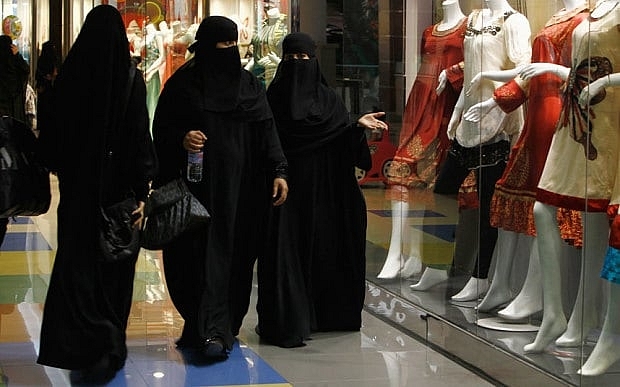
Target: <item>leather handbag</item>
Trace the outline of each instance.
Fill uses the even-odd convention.
[[[146,202],[145,211],[146,218],[142,232],[142,247],[151,250],[159,250],[185,232],[197,226],[208,222],[210,215],[206,209],[190,191],[182,178],[178,178],[150,192]]]
[[[9,116],[1,116],[0,121],[0,217],[5,218],[17,216],[36,216],[46,213],[50,207],[51,196],[49,172],[39,161],[35,155],[36,137],[26,124]]]
[[[132,196],[104,208],[100,206],[101,212],[99,228],[100,234],[99,241],[101,253],[101,259],[105,262],[112,262],[125,260],[136,256],[140,248],[140,228],[132,226],[136,219],[132,213],[138,206],[135,197]]]

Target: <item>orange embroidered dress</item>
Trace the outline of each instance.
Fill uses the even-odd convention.
[[[434,185],[441,161],[443,161],[449,142],[446,132],[449,121],[463,84],[463,72],[460,64],[463,60],[463,43],[467,17],[462,19],[454,28],[439,32],[436,25],[427,27],[423,33],[421,44],[421,64],[415,81],[408,97],[404,113],[398,148],[388,173],[388,183],[390,188],[385,195],[390,200],[408,201],[408,188],[431,189]],[[438,96],[436,92],[439,74],[446,69],[448,80],[445,90]]]
[[[491,224],[495,227],[532,236],[536,235],[533,214],[533,209],[538,184],[560,113],[562,106],[562,79],[552,74],[545,74],[532,79],[529,83],[520,79],[511,81],[500,87],[494,93],[494,99],[505,112],[510,112],[528,100],[529,104],[523,128],[519,137],[512,149],[508,163],[503,175],[496,184],[491,206]],[[585,6],[568,13],[560,13],[549,20],[545,26],[535,37],[532,48],[532,62],[553,63],[571,67],[572,43],[573,29],[589,16]],[[566,239],[579,239],[580,222],[578,214],[568,214],[564,211],[560,222],[565,230],[562,236]]]

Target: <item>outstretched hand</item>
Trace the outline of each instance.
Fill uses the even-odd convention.
[[[364,127],[371,130],[387,130],[389,125],[380,119],[380,118],[385,116],[385,112],[374,112],[372,113],[368,113],[359,118],[357,122],[360,126]]]

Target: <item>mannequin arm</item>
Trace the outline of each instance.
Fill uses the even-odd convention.
[[[620,85],[620,73],[614,73],[607,76],[602,77],[596,80],[585,87],[583,89],[580,94],[579,98],[579,102],[582,107],[588,105],[591,99],[602,91],[605,87],[616,86]]]
[[[459,98],[456,104],[447,128],[447,135],[450,140],[454,139],[456,135],[456,131],[462,115],[464,107],[464,93],[465,92],[461,91]]]
[[[474,76],[474,77],[470,82],[469,89],[465,92],[468,96],[477,91],[483,79],[488,79],[494,81],[503,82],[507,82],[513,79],[518,76],[520,72],[525,66],[521,66],[516,68],[507,70],[489,71],[480,72]]]
[[[494,98],[490,98],[485,101],[476,104],[470,107],[463,115],[463,119],[472,122],[479,122],[483,116],[487,114],[494,108],[498,105]]]
[[[559,77],[563,80],[567,79],[570,73],[570,68],[561,65],[549,63],[531,63],[531,64],[524,66],[519,73],[520,77],[525,80],[529,80],[534,77],[548,73],[551,73]]]

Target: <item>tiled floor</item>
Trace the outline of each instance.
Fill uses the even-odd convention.
[[[135,282],[134,302],[128,328],[129,359],[125,367],[109,385],[114,386],[291,386],[486,386],[490,383],[389,325],[365,312],[363,314],[363,327],[360,332],[316,334],[305,348],[285,349],[262,344],[254,332],[256,317],[253,304],[241,330],[239,339],[228,361],[208,366],[193,364],[191,357],[175,348],[174,341],[180,334],[182,322],[169,300],[161,272],[161,258],[157,252],[141,251]],[[42,309],[53,261],[56,241],[55,205],[57,197],[55,192],[52,208],[47,214],[34,218],[18,218],[9,225],[9,231],[0,250],[0,386],[66,386],[70,384],[67,371],[40,366],[35,363]]]

